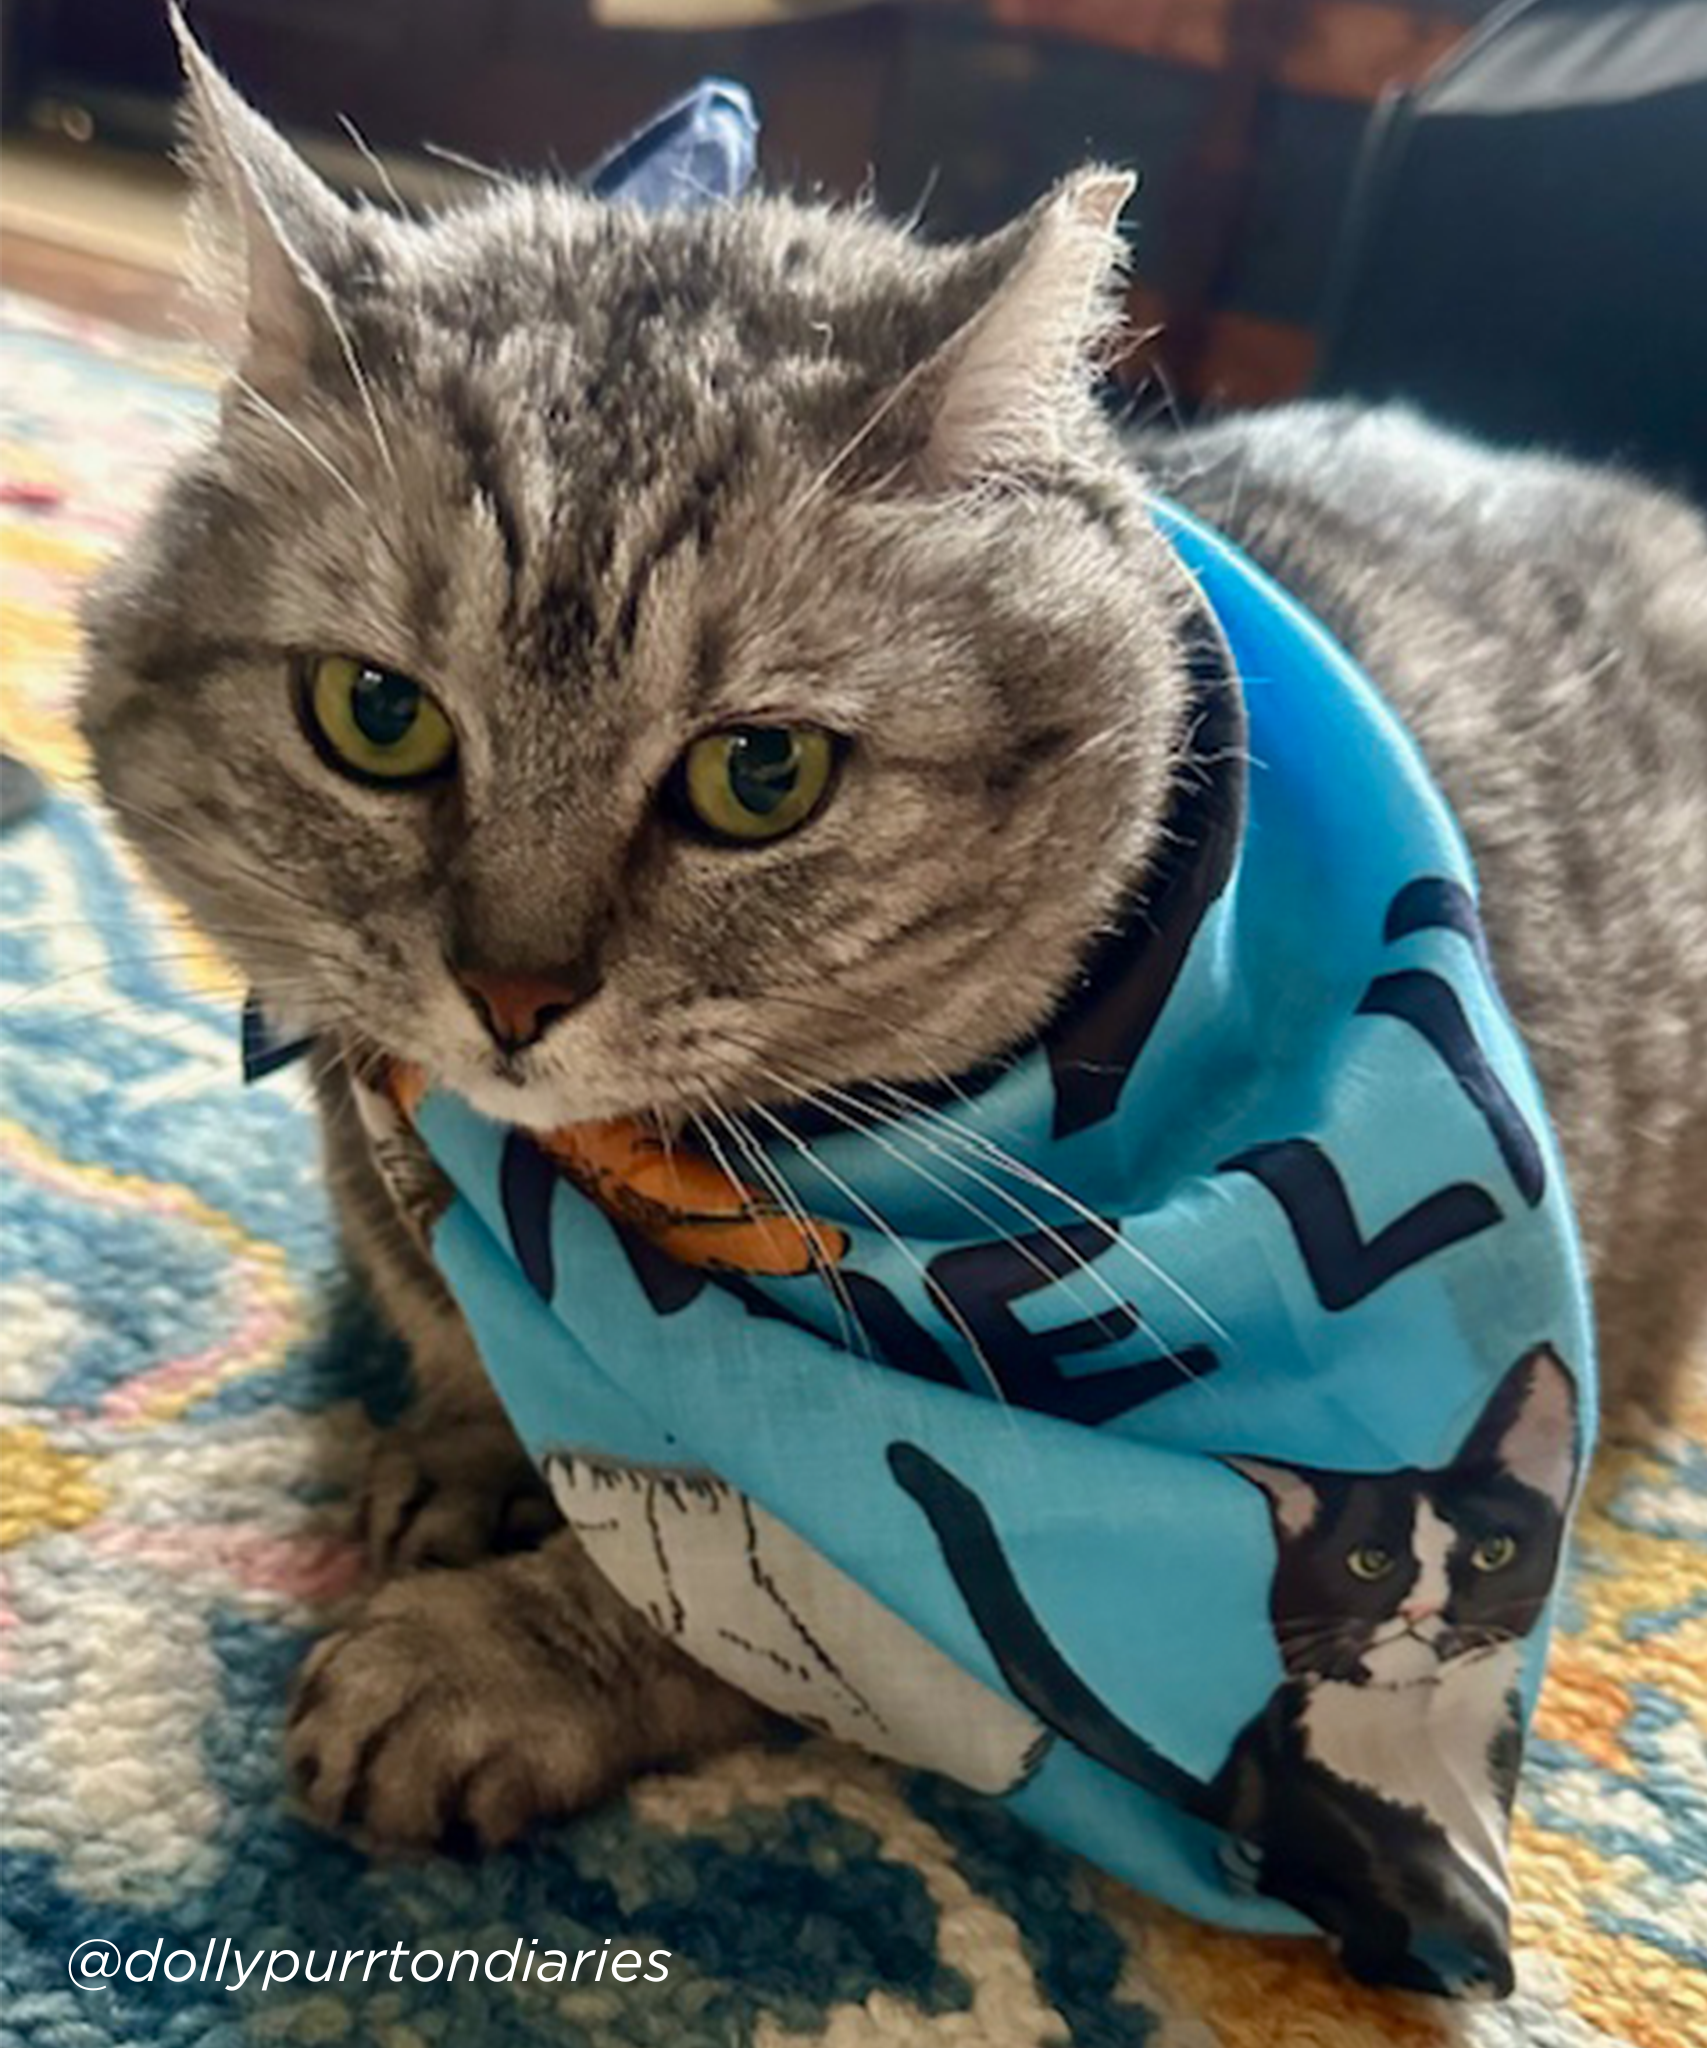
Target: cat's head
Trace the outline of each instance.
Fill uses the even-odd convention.
[[[1318,1470],[1247,1458],[1227,1461],[1268,1497],[1278,1552],[1269,1605],[1277,1642],[1288,1674],[1390,1686],[1427,1682],[1454,1660],[1488,1652],[1527,1635],[1539,1618],[1552,1584],[1579,1459],[1579,1428],[1575,1384],[1555,1353],[1544,1345],[1525,1355],[1502,1380],[1450,1463],[1435,1469],[1409,1468],[1381,1475]]]
[[[186,42],[188,155],[235,342],[217,420],[92,606],[83,724],[114,813],[159,880],[187,902],[281,1021],[409,1060],[501,1120],[533,1124],[789,1096],[806,1085],[961,1070],[1035,1031],[1154,850],[1188,742],[1185,684],[1173,637],[1184,593],[1091,390],[1116,268],[1125,176],[1087,170],[991,240],[934,251],[871,216],[770,198],[648,217],[555,187],[504,183],[434,220],[400,219],[335,197]]]

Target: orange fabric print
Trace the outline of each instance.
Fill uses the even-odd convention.
[[[564,1126],[535,1140],[576,1185],[609,1214],[634,1228],[674,1259],[691,1267],[773,1277],[798,1277],[839,1265],[850,1248],[846,1232],[807,1216],[790,1214],[773,1196],[740,1183],[705,1156],[631,1118]],[[411,1124],[427,1090],[420,1068],[400,1061],[389,1061],[381,1084],[394,1105]]]
[[[670,1256],[689,1266],[773,1277],[797,1277],[840,1264],[850,1246],[845,1232],[809,1217],[792,1215],[771,1196],[737,1181],[709,1159],[631,1119],[566,1126],[539,1139],[542,1149],[607,1212],[636,1228]]]

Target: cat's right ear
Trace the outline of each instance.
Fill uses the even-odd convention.
[[[337,332],[325,276],[348,250],[353,229],[351,212],[269,124],[251,109],[203,52],[177,4],[167,10],[186,77],[180,112],[180,158],[191,184],[192,284],[210,326],[209,340],[234,362],[244,380],[271,399],[286,400],[304,381],[315,346]]]
[[[1067,178],[1021,221],[985,248],[1018,244],[989,298],[917,375],[929,418],[914,473],[929,488],[956,488],[1047,471],[1073,439],[1074,416],[1089,408],[1103,349],[1119,326],[1118,284],[1123,260],[1118,218],[1137,181],[1129,172],[1092,166]]]
[[[1455,1462],[1471,1467],[1492,1465],[1548,1499],[1557,1511],[1564,1513],[1575,1487],[1581,1455],[1579,1405],[1576,1382],[1550,1344],[1537,1345],[1506,1373],[1460,1448]]]
[[[1228,1467],[1263,1490],[1268,1497],[1277,1532],[1287,1539],[1303,1536],[1312,1527],[1322,1506],[1321,1496],[1306,1474],[1292,1467],[1244,1456],[1228,1456],[1222,1460]]]

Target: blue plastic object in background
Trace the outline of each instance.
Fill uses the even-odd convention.
[[[751,181],[756,165],[757,116],[746,88],[727,80],[707,78],[600,160],[586,176],[586,187],[598,197],[631,202],[647,210],[721,203],[737,198]]]

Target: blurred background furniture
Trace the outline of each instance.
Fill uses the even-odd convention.
[[[241,87],[348,182],[374,181],[339,120],[379,151],[404,189],[450,177],[445,155],[522,170],[580,165],[701,75],[723,71],[751,87],[764,120],[763,165],[773,181],[874,197],[942,237],[993,228],[1087,156],[1135,164],[1144,182],[1132,206],[1134,352],[1117,370],[1139,410],[1192,412],[1318,390],[1407,395],[1484,432],[1622,457],[1707,491],[1707,404],[1696,395],[1707,350],[1707,0],[1179,0],[247,0],[195,0],[196,28]],[[161,0],[0,0],[11,124],[96,159],[103,144],[162,146],[177,76]],[[124,217],[134,172],[106,158],[105,219]],[[15,149],[10,191],[34,168]]]
[[[1449,419],[1501,438],[1531,440],[1592,457],[1624,460],[1707,499],[1707,5],[1700,0],[1524,0],[1505,8],[1416,91],[1392,95],[1372,122],[1322,323],[1320,388],[1370,397],[1402,395]]]
[[[332,135],[342,114],[383,154],[433,144],[489,164],[531,168],[583,164],[663,101],[713,70],[741,78],[760,105],[768,175],[850,196],[868,188],[893,212],[922,210],[927,231],[949,236],[990,228],[1028,204],[1054,178],[1093,155],[1139,166],[1145,184],[1132,210],[1139,267],[1134,309],[1140,329],[1166,323],[1163,375],[1182,399],[1261,400],[1297,391],[1308,381],[1336,235],[1369,108],[1388,84],[1414,82],[1489,11],[1490,0],[926,0],[858,5],[803,0],[195,0],[196,30],[241,87],[287,127]],[[28,48],[28,78],[13,94],[37,126],[110,141],[162,142],[177,74],[160,0],[0,0]]]

